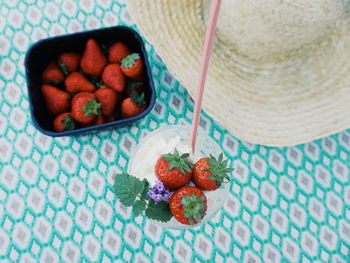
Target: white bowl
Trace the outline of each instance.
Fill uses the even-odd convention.
[[[154,166],[158,158],[163,154],[172,152],[176,146],[181,153],[181,149],[187,152],[191,149],[189,145],[190,135],[190,127],[183,125],[175,125],[162,127],[143,137],[130,158],[128,168],[128,173],[141,179],[147,178],[152,187],[156,179],[154,172]],[[218,190],[210,191],[204,191],[207,199],[207,214],[199,224],[193,225],[185,225],[178,222],[174,217],[169,221],[165,223],[152,220],[153,222],[166,228],[175,229],[189,229],[200,226],[212,218],[222,206],[228,195],[229,184],[224,182]],[[191,156],[194,162],[203,157],[207,157],[211,154],[217,158],[222,151],[218,144],[210,137],[201,130],[199,128],[197,137],[196,150],[195,154]],[[174,142],[179,144],[181,145],[174,145]]]

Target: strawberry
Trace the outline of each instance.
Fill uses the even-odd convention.
[[[60,82],[64,80],[64,75],[57,64],[53,61],[51,61],[45,69],[42,74],[42,80],[48,82]]]
[[[210,158],[202,158],[196,162],[194,166],[192,180],[195,185],[203,190],[215,190],[220,187],[225,178],[228,182],[230,179],[228,173],[230,173],[234,170],[231,168],[226,168],[228,160],[223,161],[223,154],[220,154],[218,159],[214,158],[211,154]]]
[[[96,89],[94,85],[81,74],[77,72],[72,72],[74,73],[69,74],[65,80],[65,84],[66,90],[70,93],[76,93],[80,91],[94,92]]]
[[[95,121],[94,125],[100,125],[105,123],[105,120],[103,116],[102,115],[98,115],[97,118],[96,123]]]
[[[131,96],[123,100],[123,102],[121,104],[121,111],[122,115],[124,118],[128,118],[136,116],[143,112],[146,108],[145,102],[144,99],[144,94],[143,92],[140,96],[137,92],[135,92],[131,94]]]
[[[207,199],[205,195],[199,188],[191,186],[184,186],[174,192],[170,198],[169,203],[170,210],[175,219],[182,224],[193,225],[200,223],[206,214],[207,208]]]
[[[113,122],[117,120],[117,117],[113,115],[109,115],[111,116],[106,117],[106,122]]]
[[[96,102],[96,97],[94,93],[86,92],[80,92],[73,97],[72,102],[72,108],[71,115],[73,119],[82,124],[91,124],[95,122],[97,118],[98,117],[96,116],[100,114],[100,110],[101,104]]]
[[[140,94],[143,92],[144,92],[144,87],[142,82],[136,82],[130,79],[129,79],[126,85],[125,92],[126,95],[129,96],[135,91]]]
[[[108,64],[104,69],[102,75],[102,79],[105,84],[111,88],[118,92],[122,92],[124,90],[125,86],[125,81],[126,83],[125,77],[122,72],[120,68],[119,64]]]
[[[41,91],[44,97],[49,112],[55,115],[66,112],[68,112],[70,108],[69,98],[69,94],[68,93],[48,84],[44,84],[41,88]]]
[[[58,115],[54,120],[54,129],[56,132],[60,132],[65,131],[72,130],[76,128],[76,124],[71,115],[69,112],[65,112]]]
[[[96,76],[100,75],[103,69],[107,64],[108,63],[106,58],[103,54],[100,47],[94,39],[89,39],[86,44],[86,46],[80,62],[81,67],[84,72],[91,75]]]
[[[108,55],[109,62],[114,63],[120,63],[123,59],[124,58],[132,53],[126,45],[122,42],[116,42],[116,43],[112,45],[109,49],[109,57]]]
[[[144,74],[143,64],[140,55],[137,53],[133,53],[124,58],[121,63],[121,69],[124,74],[128,77],[134,80],[139,82],[143,80]]]
[[[98,125],[103,124],[105,123],[105,119],[104,118],[102,115],[97,115],[97,117],[95,118],[93,122],[87,123],[81,123],[81,127],[85,128],[87,127],[94,126]]]
[[[68,52],[69,53],[64,53],[60,54],[58,61],[58,63],[62,70],[65,74],[66,75],[75,71],[78,69],[80,63],[80,59],[81,57],[78,53]]]
[[[169,153],[161,156],[157,161],[155,167],[155,173],[158,179],[163,182],[166,188],[173,191],[187,184],[191,180],[193,164],[186,159],[186,158],[190,157],[188,153],[180,155],[176,148],[173,154]]]
[[[113,89],[107,88],[99,88],[95,93],[97,100],[97,101],[101,103],[101,111],[104,116],[109,116],[113,114],[115,110],[118,99],[118,95]]]

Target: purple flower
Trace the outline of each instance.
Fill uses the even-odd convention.
[[[166,189],[164,185],[161,181],[157,180],[156,184],[149,190],[147,194],[148,194],[149,198],[156,202],[157,203],[164,201],[168,201],[170,197],[171,193],[168,189]]]

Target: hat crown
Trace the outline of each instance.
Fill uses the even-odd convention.
[[[327,38],[338,24],[346,18],[348,14],[349,0],[243,0],[223,0],[217,27],[217,35],[219,39],[231,45],[240,53],[255,57],[283,55],[293,52],[322,39]],[[205,9],[208,13],[211,1],[207,0]]]

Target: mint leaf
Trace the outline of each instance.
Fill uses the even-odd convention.
[[[143,193],[144,189],[146,186],[144,182],[137,178],[133,176],[128,175],[127,173],[123,172],[122,174],[118,174],[115,176],[114,189],[115,193],[117,197],[123,205],[127,206],[131,206],[135,203],[136,197],[142,193]]]
[[[141,214],[146,208],[146,201],[144,200],[137,200],[133,205],[132,213],[133,213],[135,217],[141,215]]]
[[[144,185],[144,189],[142,193],[141,192],[141,196],[140,199],[143,200],[147,200],[149,199],[148,194],[149,188],[150,190],[149,185],[149,183],[147,179],[144,179],[143,181]]]
[[[150,200],[147,208],[145,212],[145,215],[149,218],[157,221],[164,222],[168,222],[172,217],[172,215],[170,211],[169,204],[166,202],[155,203],[153,200]]]

